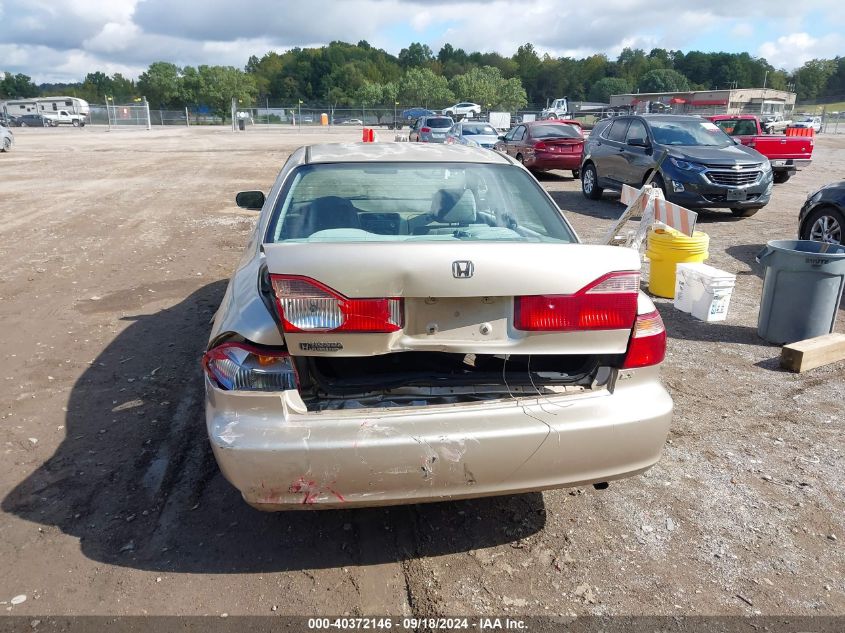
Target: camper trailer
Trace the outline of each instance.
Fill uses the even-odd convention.
[[[71,115],[77,115],[86,121],[91,109],[87,101],[74,97],[56,96],[50,97],[10,100],[0,104],[0,109],[8,115],[15,117],[28,114],[40,114],[49,117],[63,111]]]

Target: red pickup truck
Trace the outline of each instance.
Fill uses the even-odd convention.
[[[811,162],[814,145],[814,137],[790,137],[779,135],[770,135],[764,133],[758,117],[754,115],[717,115],[706,117],[729,135],[737,138],[741,143],[754,149],[768,158],[772,164],[774,183],[784,183],[796,172],[798,167],[806,166]]]

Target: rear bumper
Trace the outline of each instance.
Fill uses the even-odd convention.
[[[617,383],[616,389],[549,398],[523,398],[467,405],[333,411],[301,414],[292,412],[278,393],[225,392],[206,382],[206,414],[209,437],[221,471],[249,503],[263,510],[364,506],[434,501],[531,491],[616,479],[641,472],[657,462],[667,435],[673,406],[672,400],[659,381],[657,367],[631,371],[632,377]]]
[[[580,169],[581,159],[581,152],[568,155],[542,154],[535,153],[533,156],[526,156],[524,160],[524,165],[529,168],[534,169],[550,169],[573,170]]]
[[[780,171],[789,171],[794,172],[799,168],[803,168],[811,164],[812,159],[770,159],[773,171],[777,172]]]

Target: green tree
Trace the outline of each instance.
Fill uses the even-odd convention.
[[[807,62],[795,71],[794,76],[796,93],[799,100],[815,100],[823,94],[830,78],[836,73],[838,64],[835,60],[814,59]]]
[[[670,69],[656,69],[648,72],[642,77],[638,83],[639,90],[643,92],[676,92],[689,90],[689,83],[686,77],[674,70]]]
[[[13,74],[9,72],[5,72],[2,80],[0,80],[0,98],[10,99],[21,98],[31,98],[39,95],[39,89],[32,81],[30,77],[21,73]]]
[[[401,78],[398,85],[398,94],[400,101],[408,105],[420,105],[425,106],[443,104],[454,100],[454,96],[449,87],[448,82],[445,77],[439,76],[427,68],[411,68]]]
[[[592,85],[589,92],[588,99],[593,102],[606,103],[610,103],[610,96],[614,94],[626,94],[631,92],[631,87],[629,83],[626,79],[615,77],[605,77]]]
[[[215,66],[201,65],[196,70],[196,77],[191,79],[195,84],[197,102],[208,106],[225,121],[230,112],[233,98],[246,104],[252,103],[257,94],[255,83],[251,76],[236,68],[229,66]]]
[[[504,79],[498,68],[487,66],[479,68],[474,68],[464,74],[456,76],[451,80],[450,85],[458,99],[473,101],[480,104],[484,107],[501,108],[513,110],[527,106],[527,95],[519,78]]]
[[[176,65],[168,62],[159,61],[152,63],[146,71],[139,76],[137,84],[138,91],[145,96],[152,107],[159,108],[175,107],[181,105],[184,96],[183,91],[181,71]]]
[[[399,64],[404,68],[411,68],[422,67],[434,59],[434,56],[429,46],[414,41],[408,48],[403,48],[400,52],[398,58]]]
[[[384,90],[382,85],[367,81],[358,89],[355,95],[355,100],[360,104],[369,105],[384,104]]]

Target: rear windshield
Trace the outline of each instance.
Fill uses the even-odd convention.
[[[716,125],[709,121],[700,120],[650,120],[649,124],[656,143],[664,145],[689,146],[704,146],[725,147],[733,145],[733,141]]]
[[[722,119],[716,121],[715,124],[727,134],[733,136],[757,135],[757,127],[755,121],[750,119]]]
[[[575,238],[558,209],[529,174],[516,166],[464,163],[353,163],[349,164],[316,164],[299,167],[294,171],[276,203],[266,238],[267,243],[290,242],[448,241],[575,242]]]
[[[492,126],[485,124],[464,124],[462,128],[464,135],[491,135],[495,136],[498,134]]]
[[[451,127],[454,123],[451,118],[442,117],[444,118],[428,118],[425,122],[427,126],[434,128],[446,128]]]
[[[581,130],[576,126],[565,124],[544,124],[531,126],[531,136],[534,138],[581,138]]]

